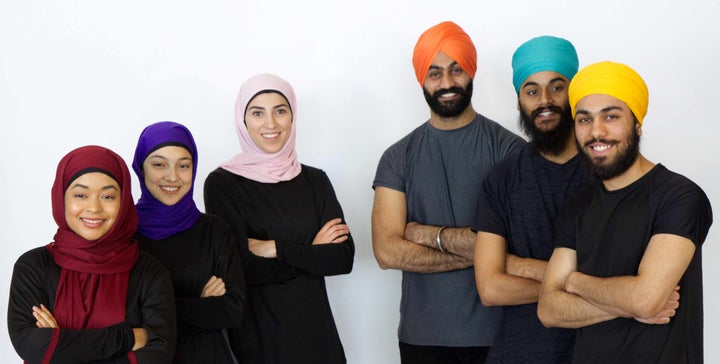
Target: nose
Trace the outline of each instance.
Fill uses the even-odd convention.
[[[102,211],[102,204],[100,200],[100,198],[90,198],[89,200],[88,198],[88,203],[86,206],[86,211],[90,212],[95,213]]]
[[[605,125],[602,121],[597,120],[593,120],[591,126],[591,134],[594,139],[599,139],[605,136],[607,131],[607,129]]]
[[[440,88],[443,89],[448,89],[454,86],[454,81],[449,72],[443,72],[441,77]]]
[[[553,100],[551,92],[543,88],[540,92],[540,105],[545,106],[553,104]]]
[[[274,113],[271,113],[267,119],[266,122],[266,127],[270,129],[276,128],[278,124],[276,119],[277,117],[278,116]]]
[[[177,173],[175,168],[174,167],[172,168],[168,168],[168,171],[165,176],[165,179],[170,182],[173,182],[177,180]]]

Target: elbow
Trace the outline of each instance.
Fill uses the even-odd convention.
[[[373,251],[374,255],[379,267],[383,270],[391,269],[395,267],[394,261],[392,255],[382,249],[378,244],[374,244]]]
[[[537,314],[538,318],[544,327],[551,328],[558,327],[558,323],[555,318],[547,303],[542,301],[542,296],[540,296],[537,307]]]
[[[663,300],[653,299],[646,296],[642,297],[636,297],[631,301],[633,302],[629,312],[631,317],[636,317],[645,319],[653,317],[659,313],[660,311],[664,309],[667,303],[667,300]]]
[[[496,288],[489,284],[478,284],[477,286],[480,299],[482,304],[487,307],[503,305],[502,298]]]

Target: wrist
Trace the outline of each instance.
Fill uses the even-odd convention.
[[[441,236],[444,229],[446,229],[446,226],[442,226],[438,228],[436,235],[435,242],[437,246],[437,248],[440,252],[445,253],[445,251],[442,245],[442,238]]]

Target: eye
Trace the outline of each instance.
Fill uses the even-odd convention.
[[[580,124],[584,124],[589,123],[591,119],[588,117],[580,117],[575,119],[576,123]]]
[[[454,67],[451,69],[451,73],[456,75],[459,74],[463,73],[463,69],[459,67]]]
[[[436,78],[440,77],[440,72],[436,71],[432,71],[428,73],[428,77],[433,79]]]
[[[538,94],[538,91],[535,89],[531,89],[527,91],[526,94],[530,96],[533,96]]]
[[[182,169],[188,169],[192,168],[192,164],[190,163],[183,163],[178,166]]]
[[[101,196],[102,201],[103,200],[107,200],[111,201],[116,199],[116,195],[114,194],[105,194]]]
[[[86,198],[87,196],[86,194],[82,193],[76,193],[72,195],[73,198],[82,199]]]
[[[251,115],[255,117],[261,117],[263,115],[261,111],[253,111]]]
[[[555,85],[552,89],[552,91],[556,93],[561,92],[565,89],[564,86],[560,85],[556,86]]]

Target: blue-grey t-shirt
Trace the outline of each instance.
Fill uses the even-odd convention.
[[[387,149],[380,160],[373,185],[390,188],[405,193],[407,205],[407,220],[432,225],[455,227],[468,227],[473,223],[478,195],[485,175],[497,163],[520,150],[527,142],[497,123],[478,114],[474,121],[464,127],[453,130],[439,130],[427,122]],[[461,270],[428,274],[403,271],[402,292],[400,310],[399,341],[410,344],[421,345],[466,347],[471,346],[488,346],[492,344],[500,314],[499,308],[487,308],[481,304],[477,292],[472,267]]]

